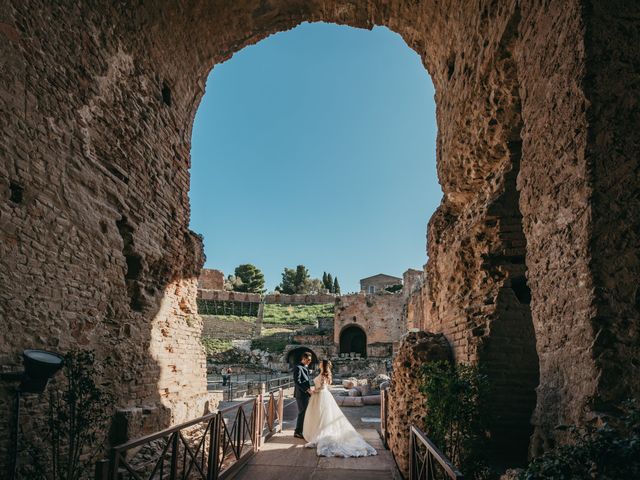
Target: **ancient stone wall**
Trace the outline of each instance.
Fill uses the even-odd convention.
[[[405,308],[403,312],[404,321],[406,325],[407,330],[424,330],[425,326],[432,323],[427,316],[429,313],[429,308],[431,305],[431,298],[428,289],[428,284],[423,284],[413,290],[406,296],[406,301]]]
[[[201,315],[203,323],[202,336],[204,336],[226,340],[241,340],[253,338],[256,328],[256,322],[244,318],[239,320],[233,316],[231,320],[223,316],[207,315]]]
[[[221,270],[203,268],[198,278],[198,289],[219,290],[223,290],[225,278],[224,279],[224,274]]]
[[[336,302],[336,295],[332,294],[290,294],[292,295],[276,293],[265,295],[264,300],[266,304],[296,305],[330,304]]]
[[[637,178],[638,153],[637,112],[638,86],[629,80],[638,74],[638,50],[632,48],[638,32],[640,5],[636,2],[614,2],[606,5],[573,1],[569,2],[531,2],[523,5],[520,24],[521,46],[516,51],[524,123],[522,167],[518,180],[527,246],[528,279],[532,294],[531,304],[540,361],[540,382],[534,419],[536,434],[532,447],[534,454],[554,445],[558,434],[553,428],[558,424],[583,423],[627,395],[638,395],[638,348],[638,311],[637,290],[639,270],[638,249]],[[544,37],[555,39],[552,50]]]
[[[589,142],[585,154],[594,185],[594,194],[592,198],[593,218],[593,234],[589,248],[592,256],[591,267],[597,287],[594,292],[597,314],[591,321],[594,332],[593,355],[600,372],[592,406],[594,410],[607,412],[619,399],[629,397],[640,398],[640,284],[640,186],[640,120],[638,70],[640,63],[640,49],[634,47],[640,44],[640,3],[617,0],[609,3],[594,2],[586,9],[585,30],[586,77],[584,85],[588,102]]]
[[[257,293],[251,293],[230,291],[218,289],[212,289],[198,288],[198,298],[205,300],[228,301],[244,302],[259,303],[263,301],[267,304],[296,305],[330,304],[336,302],[336,295],[330,294],[295,294],[291,295],[285,294],[268,294],[263,296]]]
[[[201,300],[224,301],[239,302],[258,303],[262,303],[262,295],[255,293],[237,292],[224,290],[220,290],[198,289],[197,295]]]
[[[442,333],[437,335],[424,332],[410,332],[404,338],[402,344],[393,361],[393,373],[391,385],[388,391],[387,422],[388,444],[393,453],[399,468],[405,478],[409,478],[409,432],[407,425],[415,425],[423,430],[426,411],[425,397],[420,391],[420,387],[423,381],[422,366],[427,361],[452,361],[450,345]]]
[[[340,296],[336,302],[334,317],[334,341],[335,345],[340,345],[340,336],[343,330],[351,325],[357,325],[365,332],[367,345],[375,343],[388,343],[399,342],[401,337],[406,331],[402,315],[405,299],[401,293],[390,293],[384,292],[371,295],[363,293]]]
[[[189,230],[189,154],[192,123],[210,70],[245,46],[305,21],[325,21],[367,28],[383,24],[398,33],[420,55],[436,88],[438,175],[445,197],[429,225],[424,328],[446,334],[458,361],[486,362],[506,396],[495,408],[505,409],[523,395],[527,404],[533,379],[531,321],[535,327],[540,373],[535,420],[537,446],[553,445],[556,423],[581,422],[628,394],[638,394],[638,253],[637,104],[637,2],[616,1],[612,9],[579,0],[476,1],[471,9],[467,1],[351,0],[247,0],[234,2],[184,1],[149,2],[132,5],[0,0],[0,193],[0,314],[5,326],[0,333],[0,364],[17,369],[22,349],[32,347],[64,351],[73,347],[95,348],[100,359],[109,355],[116,361],[105,377],[116,397],[116,408],[155,407],[158,427],[204,408],[204,355],[198,342],[200,324],[191,305],[202,262],[201,240]],[[6,461],[10,416],[0,416],[0,456]],[[176,361],[187,361],[193,377],[188,387],[178,383]],[[11,389],[1,387],[0,410],[9,411]],[[512,387],[508,384],[517,368],[524,368],[526,380]],[[510,341],[516,338],[526,353],[515,358]],[[504,419],[503,428],[510,429],[514,419]]]

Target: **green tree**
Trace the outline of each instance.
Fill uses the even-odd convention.
[[[331,274],[329,273],[327,276],[327,282],[325,283],[325,287],[328,291],[329,293],[333,293],[334,286],[333,283],[333,278]]]
[[[224,290],[231,291],[242,291],[237,289],[241,288],[242,283],[243,284],[242,280],[234,275],[228,275],[228,276],[224,283]]]
[[[325,272],[323,272],[322,280],[323,286],[324,284],[325,288],[329,288],[327,281],[328,283],[327,273]]]
[[[264,286],[265,282],[263,273],[255,266],[251,264],[242,264],[235,268],[235,277],[242,282],[238,285],[234,285],[234,291],[256,293],[264,293]]]
[[[297,294],[320,293],[325,289],[325,284],[323,280],[317,279],[311,279],[307,268],[303,265],[298,265],[295,270],[291,269],[285,267],[282,276],[282,280],[276,289],[278,291],[285,294]]]
[[[299,289],[296,293],[309,294],[316,294],[321,293],[325,291],[325,286],[320,279],[307,279],[303,285]]]
[[[280,284],[276,287],[276,291],[280,292],[284,294],[292,294],[296,293],[295,285],[296,271],[292,269],[285,267],[282,276],[282,280]]]
[[[296,269],[294,281],[294,285],[295,293],[304,293],[305,285],[309,280],[310,278],[308,270],[304,265],[297,265]]]
[[[334,278],[332,293],[338,294],[339,295],[341,293],[340,288],[339,282],[337,277]]]

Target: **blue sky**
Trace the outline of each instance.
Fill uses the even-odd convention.
[[[215,67],[209,75],[205,94],[196,115],[192,136],[191,201],[191,229],[204,235],[206,267],[222,269],[227,276],[240,263],[253,263],[264,271],[267,289],[272,290],[280,281],[283,268],[305,264],[313,277],[321,277],[323,270],[338,276],[343,292],[359,290],[359,279],[382,272],[399,276],[408,268],[421,268],[426,261],[426,224],[442,197],[435,170],[435,106],[433,85],[417,54],[406,45],[399,35],[379,26],[371,31],[317,23],[302,25],[290,31],[276,34],[235,54],[230,60]]]

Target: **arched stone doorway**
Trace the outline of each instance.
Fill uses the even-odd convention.
[[[355,353],[359,354],[363,357],[366,357],[366,351],[367,341],[366,334],[362,328],[357,325],[349,325],[342,330],[340,334],[340,353]]]
[[[289,370],[293,370],[294,367],[299,363],[301,359],[303,354],[309,352],[312,356],[312,363],[310,364],[310,368],[315,369],[318,363],[318,358],[315,352],[311,348],[307,347],[301,346],[292,349],[286,353],[285,358],[285,362],[289,365]]]

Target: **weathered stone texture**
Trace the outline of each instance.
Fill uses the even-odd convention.
[[[452,361],[452,354],[449,344],[444,335],[421,332],[410,332],[403,339],[402,345],[393,361],[393,376],[389,391],[388,416],[388,444],[393,453],[399,468],[405,477],[408,478],[409,462],[409,432],[407,426],[413,424],[423,429],[426,411],[425,396],[418,391],[423,380],[422,365],[429,361]]]
[[[540,375],[535,419],[537,447],[554,444],[556,423],[581,422],[627,395],[639,395],[638,318],[640,291],[638,165],[638,2],[615,1],[613,6],[577,0],[488,1],[328,0],[160,1],[133,5],[0,0],[0,193],[0,319],[0,365],[18,365],[21,349],[32,347],[64,351],[71,347],[95,347],[99,358],[113,356],[116,367],[107,373],[120,408],[155,407],[166,423],[202,409],[205,380],[203,356],[198,343],[200,321],[191,316],[196,280],[203,263],[200,239],[189,231],[189,154],[192,123],[210,69],[245,46],[306,21],[326,21],[366,28],[383,24],[398,33],[421,57],[435,84],[438,122],[437,159],[444,200],[429,224],[429,256],[423,292],[422,328],[446,334],[457,360],[487,363],[503,397],[495,408],[516,412],[500,424],[507,431],[527,417],[536,372],[532,324],[535,328]],[[189,362],[191,384],[185,388],[172,370],[177,360]],[[9,416],[0,417],[0,456],[5,460]],[[10,390],[0,390],[0,410],[9,412]]]
[[[221,270],[203,268],[200,273],[198,280],[198,289],[219,290],[224,290],[224,274]]]
[[[340,337],[344,329],[352,325],[358,325],[366,335],[367,351],[371,344],[382,343],[398,343],[406,330],[403,315],[402,316],[405,300],[404,296],[400,293],[393,294],[385,292],[371,295],[362,293],[341,296],[336,302],[334,317],[334,343],[340,346]]]
[[[596,411],[629,395],[638,395],[638,361],[639,349],[637,288],[639,275],[638,238],[638,157],[638,84],[630,80],[638,76],[638,37],[640,5],[636,2],[615,2],[611,4],[572,2],[531,3],[523,6],[521,26],[522,48],[516,50],[524,116],[522,170],[518,180],[527,246],[528,277],[532,293],[532,309],[540,361],[540,383],[535,414],[536,438],[532,446],[534,454],[554,444],[554,426],[560,423],[581,423],[589,419]],[[554,38],[553,49],[544,38]]]
[[[594,185],[592,199],[593,236],[590,241],[591,263],[596,288],[594,294],[597,313],[591,320],[594,333],[593,356],[600,372],[593,405],[594,411],[607,410],[621,398],[630,397],[640,398],[640,287],[640,153],[640,84],[639,80],[640,49],[640,3],[619,0],[610,2],[594,2],[586,8],[585,31],[586,75],[584,84],[589,103],[587,113],[589,140],[585,155]]]

